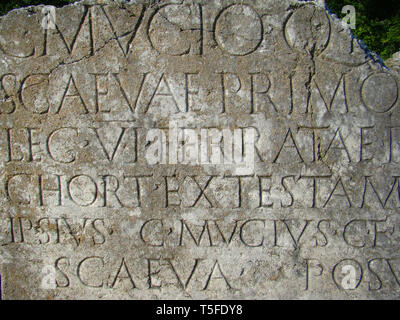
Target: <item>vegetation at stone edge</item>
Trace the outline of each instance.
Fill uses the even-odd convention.
[[[355,36],[366,44],[368,48],[378,53],[383,59],[387,59],[400,50],[400,0],[325,0],[332,13],[335,13],[340,19],[346,15],[341,13],[342,9],[345,5],[354,5],[356,12],[356,29],[352,31]]]
[[[3,15],[9,11],[13,9],[18,8],[34,5],[41,5],[39,4],[48,5],[52,5],[58,7],[60,7],[74,2],[78,0],[12,0],[10,1],[1,1],[0,4],[0,15]]]
[[[356,37],[364,42],[368,48],[378,53],[384,59],[391,57],[391,55],[400,50],[400,0],[325,0],[331,11],[341,18],[346,14],[340,13],[344,5],[353,5],[356,10],[356,29],[352,31]],[[14,0],[10,1],[2,1],[0,4],[0,15],[4,14],[12,9],[32,5],[44,4],[47,5],[62,6],[74,2],[74,0]]]

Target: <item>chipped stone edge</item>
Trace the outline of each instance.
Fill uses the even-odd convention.
[[[350,28],[345,26],[342,23],[340,19],[336,14],[332,13],[328,5],[324,1],[318,0],[289,0],[289,3],[294,6],[299,6],[304,5],[307,3],[312,3],[316,6],[325,10],[327,14],[331,17],[333,22],[340,25],[344,26],[347,33],[348,33],[352,40],[355,40],[357,44],[365,53],[368,58],[377,63],[381,65],[384,69],[395,71],[394,69],[388,67],[383,60],[380,55],[371,49],[364,43],[362,39],[358,39],[352,32]],[[115,4],[119,5],[130,4],[142,4],[155,5],[157,1],[159,3],[167,1],[168,0],[132,0],[128,1],[124,0],[80,0],[58,7],[56,7],[57,9],[67,7],[77,6],[82,5],[102,5]],[[13,9],[9,11],[5,14],[0,17],[0,19],[6,16],[11,13],[18,11],[25,11],[29,15],[35,14],[38,12],[32,12],[32,9],[44,7],[48,5],[40,4],[42,5],[34,5],[18,8]],[[200,3],[207,0],[194,0],[192,1]]]

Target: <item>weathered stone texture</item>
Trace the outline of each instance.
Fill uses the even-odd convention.
[[[399,74],[386,69],[360,48],[347,27],[317,4],[291,0],[236,0],[173,1],[125,3],[84,1],[55,10],[55,22],[42,6],[11,11],[0,19],[0,269],[3,299],[223,299],[398,298],[400,293],[400,159]]]
[[[393,54],[393,56],[385,61],[385,64],[390,68],[396,71],[400,72],[400,52],[396,52],[398,53]]]

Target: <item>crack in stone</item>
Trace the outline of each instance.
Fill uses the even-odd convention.
[[[171,21],[165,16],[160,12],[159,11],[159,15],[168,23],[175,27],[175,28],[179,30],[179,32],[190,31],[200,31],[200,27],[198,28],[190,28],[186,29],[176,23],[175,23]]]
[[[58,65],[51,69],[50,68],[49,74],[51,74],[57,69],[62,66],[65,66],[75,64],[81,62],[86,59],[91,59],[89,58],[95,57],[96,54],[105,48],[108,44],[114,40],[118,40],[125,36],[126,36],[126,34],[118,37],[112,37],[106,41],[103,45],[98,48],[92,53],[90,53],[76,60],[68,62],[64,62],[66,61],[64,60],[57,64]]]

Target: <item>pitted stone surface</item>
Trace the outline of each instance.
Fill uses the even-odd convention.
[[[399,74],[385,68],[364,52],[345,26],[316,3],[284,0],[174,0],[118,2],[108,1],[84,1],[53,10],[40,6],[12,11],[0,19],[0,266],[2,299],[394,299],[400,296],[400,209],[400,159]]]

